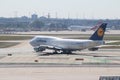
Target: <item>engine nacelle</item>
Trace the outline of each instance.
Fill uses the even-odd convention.
[[[87,49],[90,51],[97,51],[99,49],[96,47],[92,48]]]
[[[33,49],[37,52],[41,52],[45,50],[45,47],[38,47]]]

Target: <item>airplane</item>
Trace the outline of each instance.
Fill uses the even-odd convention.
[[[104,34],[106,30],[107,23],[102,23],[99,27],[88,40],[71,39],[65,39],[49,36],[35,36],[30,42],[31,46],[33,47],[35,52],[42,52],[46,50],[47,49],[51,49],[55,51],[52,53],[60,53],[58,52],[65,54],[70,54],[74,51],[80,51],[84,49],[87,49],[91,51],[95,51],[98,50],[99,47],[97,46],[104,45],[105,43],[103,39],[104,35]]]
[[[89,26],[83,26],[71,25],[72,26],[68,27],[68,30],[71,31],[83,31],[84,32],[88,30],[91,30],[91,27]]]
[[[103,22],[101,22],[97,23],[94,27],[93,26],[90,30],[96,31],[102,23]]]
[[[88,30],[91,30],[96,31],[98,28],[100,24],[101,26],[102,22],[97,23],[95,26],[92,27],[90,26],[77,26],[73,25],[68,28],[68,30],[73,31],[73,30],[80,31],[84,31],[84,32]]]

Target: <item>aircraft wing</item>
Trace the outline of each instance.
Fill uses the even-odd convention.
[[[105,41],[105,43],[113,43],[120,42],[120,41]]]
[[[57,50],[61,50],[63,48],[51,46],[46,45],[42,45],[39,47],[43,47],[47,49]]]
[[[96,46],[96,48],[101,48],[114,47],[120,47],[120,45],[116,45],[113,43],[119,43],[120,41],[105,41],[105,44],[104,45]]]
[[[119,47],[120,45],[116,45],[113,43],[119,43],[120,41],[107,41],[106,40],[105,45],[98,46],[98,48],[102,48],[113,47]]]
[[[98,47],[99,48],[111,48],[116,47],[114,48],[119,47],[120,47],[120,45],[103,45]]]

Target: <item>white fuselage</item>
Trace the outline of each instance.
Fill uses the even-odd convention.
[[[30,43],[33,47],[37,47],[45,45],[43,46],[51,46],[56,48],[56,47],[61,49],[72,50],[80,50],[88,48],[92,48],[96,46],[98,46],[104,44],[104,41],[100,40],[100,41],[87,40],[83,40],[71,39],[63,39],[54,37],[44,36],[37,36],[31,40]]]
[[[30,43],[34,48],[34,49],[36,52],[43,51],[46,49],[51,49],[55,50],[55,54],[57,51],[62,51],[62,53],[71,53],[73,51],[85,49],[89,49],[90,51],[94,51],[98,50],[98,47],[96,47],[104,44],[104,43],[103,39],[105,30],[106,30],[107,23],[101,23],[103,24],[99,25],[99,27],[93,34],[89,39],[90,40],[85,40],[69,39],[64,39],[55,37],[45,36],[37,36],[30,41]]]

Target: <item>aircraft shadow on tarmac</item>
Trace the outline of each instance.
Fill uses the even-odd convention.
[[[41,54],[38,55],[40,56],[44,56],[57,55],[79,55],[81,54],[72,53],[70,54],[66,53],[62,54],[64,53],[54,53],[50,52],[52,53],[48,52],[44,52]]]
[[[71,55],[75,55],[86,56],[99,57],[113,57],[111,56],[104,55],[104,56],[99,54],[99,55],[96,53],[86,53],[88,54],[84,53],[69,53],[71,54],[66,53],[62,54],[64,53],[58,53],[46,52],[42,52],[42,54],[38,54],[38,56],[44,56],[57,55],[66,55],[70,56]]]

